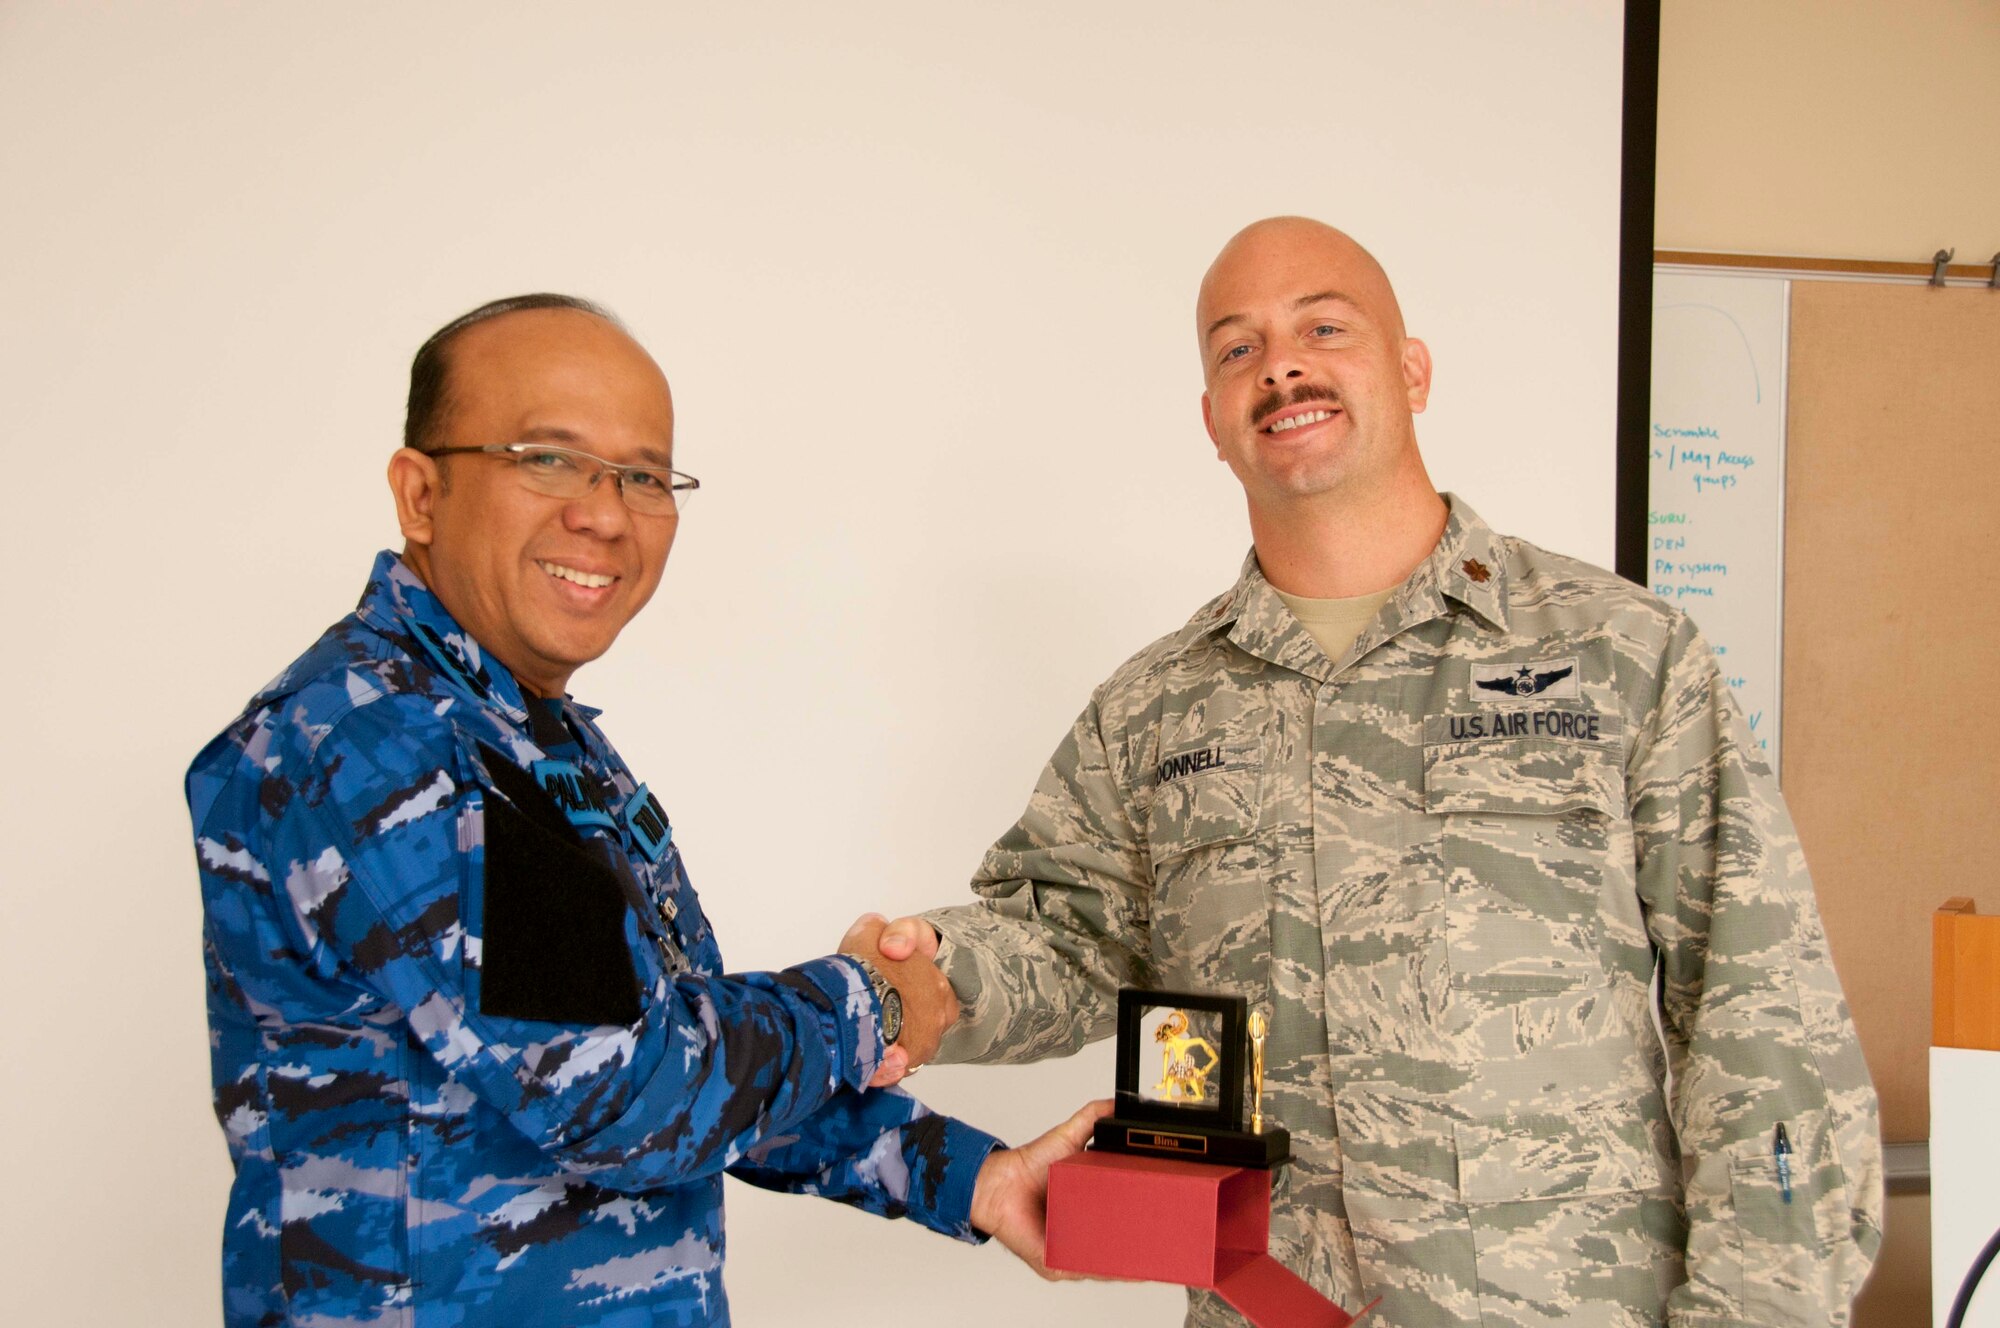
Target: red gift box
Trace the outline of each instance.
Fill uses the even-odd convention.
[[[1167,1282],[1214,1291],[1260,1328],[1345,1328],[1355,1320],[1268,1254],[1270,1171],[1092,1150],[1059,1161],[1051,1168],[1047,1193],[1046,1264],[1050,1269],[1110,1277]]]

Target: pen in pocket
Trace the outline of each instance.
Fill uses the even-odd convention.
[[[1786,1128],[1782,1122],[1775,1127],[1773,1143],[1774,1160],[1783,1202],[1787,1204],[1792,1202],[1791,1168],[1790,1163],[1791,1148]]]

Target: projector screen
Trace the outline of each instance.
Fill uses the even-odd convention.
[[[539,289],[581,293],[617,310],[664,367],[678,399],[677,463],[703,480],[655,602],[572,686],[669,810],[732,969],[772,968],[829,951],[855,914],[955,902],[1097,680],[1232,582],[1249,541],[1240,492],[1202,432],[1193,315],[1196,280],[1226,237],[1258,216],[1300,212],[1345,227],[1381,258],[1437,364],[1430,408],[1417,422],[1433,477],[1501,529],[1608,566],[1613,552],[1622,6],[1609,0],[945,5],[110,4],[15,0],[0,9],[0,364],[9,429],[13,729],[1,981],[17,1088],[0,1109],[17,1145],[5,1236],[18,1321],[213,1325],[228,1164],[209,1103],[197,885],[179,778],[197,748],[358,596],[372,553],[398,540],[383,467],[398,440],[409,356],[434,327],[489,298]],[[740,1324],[863,1325],[910,1314],[959,1325],[1177,1323],[1181,1294],[1164,1286],[1043,1286],[1009,1257],[819,1202],[731,1187],[728,1286]],[[931,1068],[911,1086],[935,1106],[1021,1142],[1113,1087],[1108,1043],[1068,1061],[1015,1069]]]

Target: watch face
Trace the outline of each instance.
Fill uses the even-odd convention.
[[[885,1045],[892,1045],[899,1039],[903,1018],[903,1007],[900,993],[892,988],[881,998],[881,1019],[883,1036]]]

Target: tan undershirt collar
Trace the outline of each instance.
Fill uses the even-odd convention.
[[[1375,593],[1348,598],[1314,599],[1291,595],[1272,586],[1272,589],[1313,638],[1330,661],[1338,662],[1394,593],[1394,587]]]

